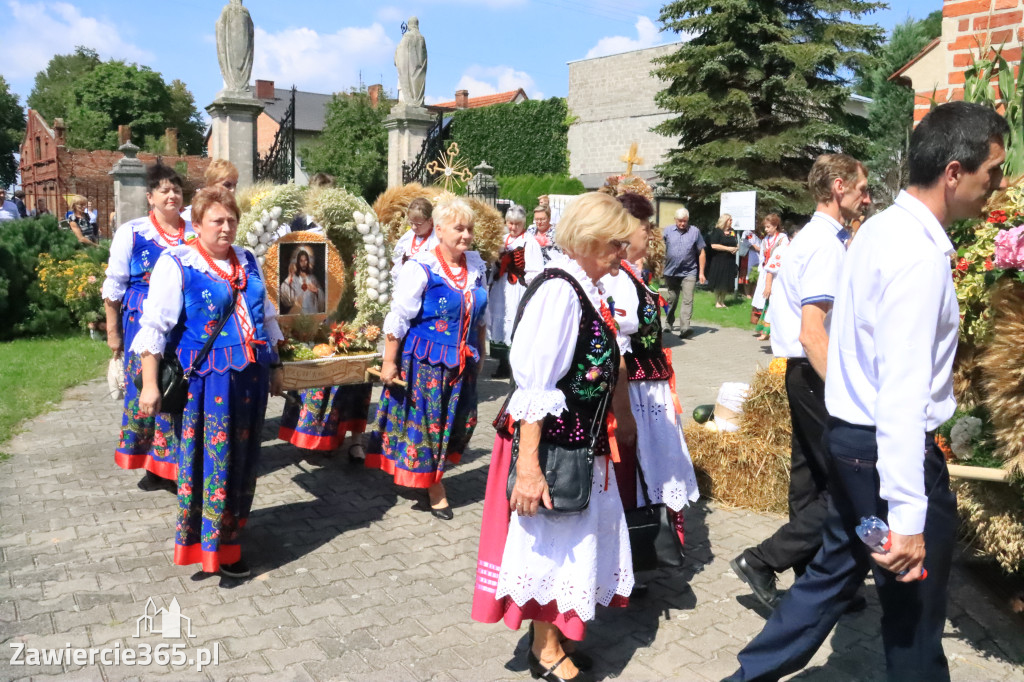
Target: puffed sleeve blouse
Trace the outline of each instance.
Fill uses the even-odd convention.
[[[102,299],[117,302],[122,301],[129,285],[131,274],[131,262],[135,234],[155,242],[166,250],[171,247],[152,225],[149,216],[126,222],[116,230],[111,244],[105,279],[101,289]],[[188,236],[194,234],[191,222],[186,220],[185,232]]]

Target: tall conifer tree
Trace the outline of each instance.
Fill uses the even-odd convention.
[[[655,129],[679,141],[658,171],[666,183],[700,211],[711,213],[723,191],[757,190],[759,208],[804,215],[814,208],[806,188],[806,178],[815,157],[830,150],[862,152],[866,141],[844,109],[849,96],[848,80],[869,61],[883,34],[878,26],[853,23],[884,4],[862,0],[679,0],[665,4],[659,18],[666,29],[694,37],[660,60],[656,72],[668,85],[657,97],[658,104],[675,115]]]

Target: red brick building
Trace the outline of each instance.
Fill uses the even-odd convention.
[[[26,207],[32,211],[41,205],[61,219],[68,209],[67,197],[78,194],[92,201],[93,207],[97,211],[100,235],[108,238],[116,226],[109,225],[109,215],[114,207],[113,178],[108,173],[123,156],[122,152],[105,150],[90,151],[66,147],[65,128],[61,119],[56,119],[51,128],[35,110],[29,109],[25,137],[21,147],[20,172]],[[187,202],[195,188],[202,186],[204,173],[210,161],[207,157],[177,155],[176,149],[170,149],[171,153],[161,157],[164,163],[177,169],[183,177]],[[157,155],[140,152],[137,157],[146,165],[155,162]],[[131,137],[126,125],[121,132],[121,140]],[[169,130],[168,138],[175,148],[176,135]]]
[[[943,4],[942,34],[890,78],[903,81],[915,91],[915,122],[920,120],[929,112],[933,98],[940,103],[963,98],[964,72],[977,55],[991,54],[993,48],[1001,48],[1003,57],[1019,71],[1024,37],[1024,0],[945,0]]]

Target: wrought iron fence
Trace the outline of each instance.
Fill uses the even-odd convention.
[[[291,90],[290,103],[281,121],[273,143],[266,155],[257,159],[255,175],[256,181],[267,180],[276,184],[285,184],[294,179],[295,165],[295,127],[296,89],[294,85]]]

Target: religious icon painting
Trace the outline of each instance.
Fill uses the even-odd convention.
[[[286,235],[276,242],[267,252],[263,268],[270,298],[277,307],[283,323],[290,317],[304,315],[313,316],[322,321],[338,307],[344,287],[344,268],[342,260],[337,250],[324,235],[305,232],[294,232]]]

